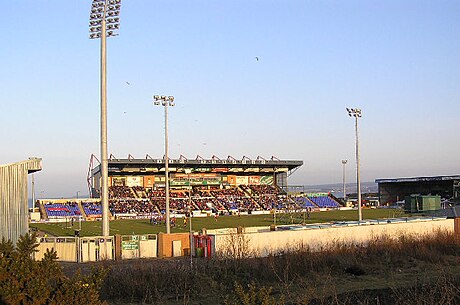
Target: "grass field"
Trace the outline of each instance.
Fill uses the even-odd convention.
[[[274,223],[272,214],[264,215],[220,216],[217,221],[213,217],[197,218],[192,218],[192,231],[200,231],[202,228],[213,229],[235,227],[239,226],[244,227],[268,226]],[[110,221],[110,235],[121,234],[121,235],[140,234],[155,234],[161,232],[165,232],[165,225],[151,225],[149,219],[143,220],[118,220]],[[358,214],[357,210],[347,210],[345,211],[333,210],[332,211],[312,213],[309,219],[305,218],[305,223],[321,223],[335,221],[346,221],[357,220]],[[72,227],[69,223],[31,223],[30,227],[35,228],[51,236],[74,236],[75,229],[79,229],[79,223],[75,222]],[[363,209],[363,219],[378,219],[402,216],[402,211],[390,209]],[[102,234],[101,221],[92,221],[90,222],[82,222],[80,236],[97,236]],[[189,232],[189,224],[184,228],[182,219],[177,219],[176,227],[171,228],[171,233],[184,232]],[[290,223],[290,217],[284,216],[277,214],[277,225]],[[303,213],[293,214],[294,223],[299,223],[303,222],[304,217]]]

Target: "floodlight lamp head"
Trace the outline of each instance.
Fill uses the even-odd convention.
[[[168,99],[169,101],[173,102],[174,100],[174,96],[169,96]]]
[[[158,95],[154,95],[153,97],[156,101],[160,99],[160,96]]]
[[[162,101],[166,100],[166,96],[162,95],[161,98],[161,100],[164,100]]]
[[[90,34],[89,38],[92,39],[100,38],[101,37],[101,33],[92,33],[94,34]]]
[[[175,105],[174,101],[170,101],[169,104],[169,106],[175,106]]]
[[[156,101],[154,101],[154,105],[157,106],[161,105],[160,104],[160,102]]]
[[[347,159],[343,159],[341,162],[343,163],[341,164],[345,164],[343,165],[347,164],[348,160]]]

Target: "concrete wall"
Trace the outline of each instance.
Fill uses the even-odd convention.
[[[361,225],[342,227],[335,227],[316,229],[272,231],[257,232],[251,229],[249,234],[245,230],[244,237],[248,247],[247,251],[257,256],[265,256],[269,254],[289,249],[295,249],[302,245],[308,245],[310,248],[317,249],[322,245],[331,244],[338,241],[349,242],[357,242],[364,243],[377,236],[386,234],[393,236],[403,234],[422,234],[431,233],[439,229],[454,232],[454,219],[442,219],[440,220],[418,221],[395,223],[389,223],[370,225]],[[233,233],[220,231],[215,236],[215,250],[217,253],[225,250]]]
[[[47,250],[55,249],[58,257],[57,261],[76,262],[89,262],[105,260],[113,260],[114,237],[109,237],[95,236],[93,237],[84,237],[80,238],[76,237],[43,237],[37,239],[38,246],[37,251],[34,255],[35,260],[41,260],[44,256]]]
[[[460,218],[455,218],[454,221],[454,232],[456,236],[456,237],[460,237]]]
[[[56,250],[58,258],[57,261],[78,262],[77,252],[78,242],[78,238],[72,237],[64,237],[60,238],[52,237],[48,238],[42,237],[44,238],[38,238],[37,241],[38,244],[37,251],[34,256],[37,261],[43,259],[47,249],[52,250],[52,249]]]

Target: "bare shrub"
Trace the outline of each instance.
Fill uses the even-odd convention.
[[[283,295],[277,299],[272,294],[272,288],[260,287],[259,289],[253,281],[252,283],[248,285],[248,290],[244,289],[240,284],[236,283],[235,284],[234,294],[227,296],[223,303],[226,305],[284,305],[285,303]]]
[[[138,260],[140,261],[122,262],[116,262],[112,264],[111,270],[106,279],[102,292],[105,299],[118,299],[126,301],[137,301],[141,300],[145,303],[151,304],[160,303],[166,299],[183,300],[184,304],[188,302],[192,293],[200,293],[199,286],[194,284],[197,280],[196,272],[190,270],[190,265],[185,261],[173,261],[161,260],[157,261],[149,260]]]
[[[192,270],[188,260],[173,259],[169,260],[145,260],[125,262],[114,262],[103,288],[104,298],[111,300],[119,300],[149,304],[221,304],[225,301],[228,305],[241,304],[280,304],[282,294],[285,304],[321,305],[326,304],[373,304],[377,305],[392,304],[460,304],[458,287],[460,282],[454,273],[456,269],[441,269],[440,265],[457,261],[460,254],[460,242],[450,233],[442,230],[421,236],[402,234],[392,236],[385,235],[373,237],[367,244],[337,241],[323,246],[321,251],[314,251],[306,245],[275,253],[263,258],[254,257],[250,250],[250,239],[240,231],[227,236],[227,251],[222,251],[216,259],[196,259]],[[440,269],[437,276],[433,276],[434,268]],[[425,301],[419,300],[418,296],[424,296]],[[369,279],[378,284],[373,286]]]
[[[411,287],[396,287],[392,289],[392,291],[395,297],[394,305],[409,305],[413,304],[422,305],[448,305],[459,304],[460,298],[459,280],[449,274],[441,267],[438,271],[438,275],[433,279],[432,277],[423,279],[416,279],[416,282]]]
[[[223,249],[217,253],[216,252],[217,257],[224,259],[243,259],[247,258],[254,257],[254,251],[250,247],[250,243],[251,239],[246,233],[245,235],[244,229],[240,228],[237,231],[231,232],[225,237]]]

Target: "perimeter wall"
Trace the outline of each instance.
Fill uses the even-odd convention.
[[[375,237],[384,235],[397,236],[403,234],[425,234],[432,233],[438,230],[446,230],[454,233],[454,219],[441,219],[439,220],[429,220],[379,224],[371,225],[360,225],[335,227],[318,229],[292,230],[262,231],[257,231],[250,228],[245,230],[243,234],[248,253],[258,256],[266,256],[270,254],[288,250],[293,250],[302,246],[308,246],[313,249],[318,249],[322,246],[334,243],[339,241],[344,242],[350,242],[365,243]],[[219,232],[208,231],[208,235],[214,235],[215,239],[215,243],[214,252],[225,252],[230,240],[233,240],[237,230],[230,230],[225,233]]]

